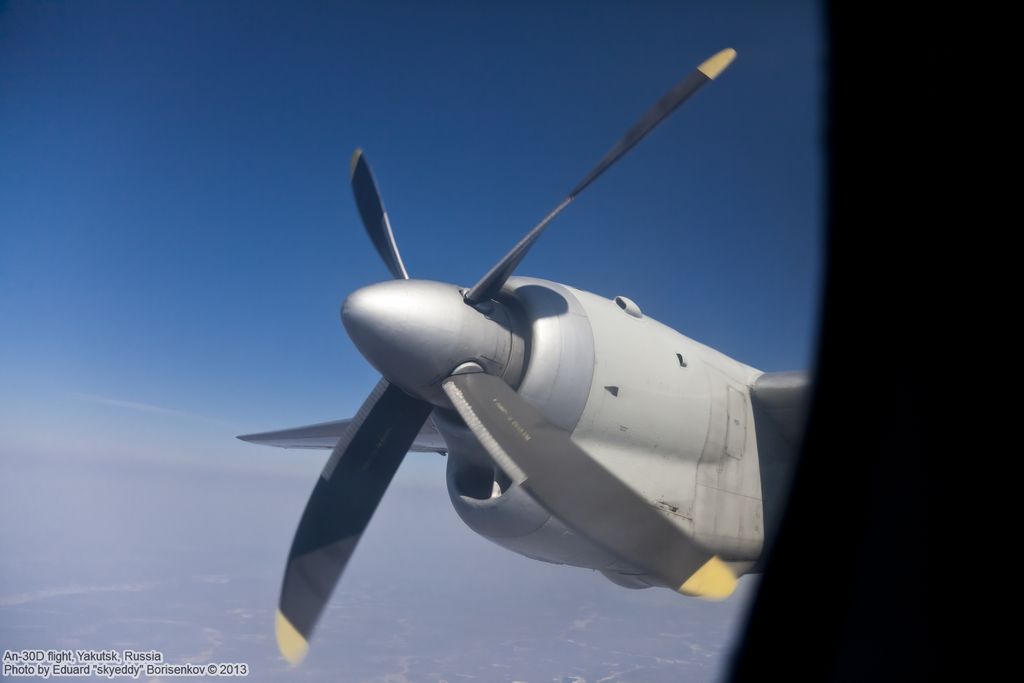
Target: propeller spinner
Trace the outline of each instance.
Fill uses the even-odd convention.
[[[361,149],[354,153],[351,165],[351,184],[363,225],[394,280],[363,288],[348,296],[342,308],[343,324],[361,353],[384,375],[340,438],[320,476],[303,513],[289,553],[276,621],[277,642],[284,657],[294,665],[305,656],[314,627],[362,534],[417,433],[435,406],[454,408],[501,469],[520,482],[537,502],[580,534],[686,594],[721,598],[732,592],[736,579],[728,566],[659,513],[571,441],[569,433],[550,423],[508,384],[522,360],[516,356],[502,305],[491,303],[548,224],[585,189],[704,84],[717,77],[735,59],[735,50],[725,49],[704,62],[658,101],[566,196],[468,291],[449,284],[410,279],[401,257],[375,180]]]

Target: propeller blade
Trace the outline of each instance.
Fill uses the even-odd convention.
[[[735,589],[736,577],[727,565],[664,517],[636,493],[574,443],[567,432],[549,423],[539,412],[499,378],[480,372],[455,375],[444,381],[443,388],[456,410],[496,462],[513,480],[518,481],[537,502],[570,527],[624,560],[643,568],[666,585],[684,594],[715,598],[726,598]]]
[[[365,229],[378,253],[395,279],[410,279],[397,247],[387,213],[385,209],[374,177],[361,149],[357,149],[353,154],[350,165],[351,183],[357,206]]]
[[[569,193],[565,198],[534,227],[477,283],[465,295],[465,301],[472,305],[487,301],[497,294],[550,222],[585,189],[702,86],[714,79],[732,62],[736,55],[736,51],[730,48],[721,51],[704,62],[693,72],[681,81],[655,104]]]
[[[303,513],[291,547],[285,572],[275,627],[278,646],[284,657],[295,665],[305,656],[312,631],[328,599],[398,467],[432,409],[432,405],[409,396],[382,379],[364,403],[339,440],[320,476]]]

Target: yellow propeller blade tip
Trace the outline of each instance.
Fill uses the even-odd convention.
[[[357,148],[354,152],[351,158],[350,163],[350,180],[354,175],[355,170],[359,159],[363,152],[361,148]]]
[[[703,565],[676,590],[685,595],[716,599],[724,599],[733,593],[737,580],[731,569],[715,555]]]
[[[308,651],[308,644],[305,638],[300,634],[286,617],[278,609],[275,619],[275,631],[277,644],[282,655],[291,665],[296,665],[302,661]]]
[[[735,50],[731,48],[727,48],[717,53],[701,64],[698,68],[704,75],[713,80],[723,71],[728,67],[735,58],[737,54]]]

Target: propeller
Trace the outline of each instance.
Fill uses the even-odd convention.
[[[705,84],[713,80],[732,62],[736,55],[736,51],[730,48],[716,53],[664,95],[606,154],[598,163],[569,193],[565,198],[534,227],[465,294],[467,304],[475,305],[489,300],[497,294],[550,222],[584,190],[677,108]]]
[[[374,177],[361,150],[355,151],[350,166],[352,190],[365,230],[394,280],[365,287],[349,295],[342,309],[342,321],[358,349],[384,376],[348,425],[319,477],[301,518],[288,556],[275,626],[278,645],[285,658],[295,665],[305,656],[316,623],[400,463],[435,406],[455,409],[497,464],[547,510],[582,535],[681,593],[721,598],[731,593],[736,579],[726,564],[664,517],[572,441],[568,433],[551,424],[507,383],[522,367],[524,351],[513,343],[502,306],[479,306],[494,297],[553,218],[701,86],[718,76],[736,56],[731,48],[714,55],[667,93],[601,160],[567,196],[468,291],[442,283],[410,279],[401,257]]]
[[[276,619],[275,630],[279,648],[287,660],[294,664],[305,656],[312,631],[328,599],[396,471],[433,407],[428,403],[410,397],[386,380],[381,380],[364,403],[338,442],[320,476],[303,513],[289,553]]]
[[[372,242],[388,269],[395,279],[410,279],[398,250],[388,216],[383,204],[375,179],[361,149],[357,149],[353,154],[350,164],[351,183],[357,207],[365,229]]]

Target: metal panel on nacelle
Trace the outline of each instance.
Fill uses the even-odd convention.
[[[678,333],[647,317],[635,318],[609,300],[586,292],[574,290],[574,294],[585,308],[593,333],[597,360],[590,394],[584,414],[573,436],[574,441],[643,497],[664,511],[688,532],[692,532],[695,469],[708,429],[710,390],[707,375],[700,363],[691,362],[685,368],[679,365],[676,353],[693,360],[700,352]]]
[[[646,316],[638,318],[606,298],[577,290],[571,290],[586,312],[593,331],[596,360],[589,401],[572,439],[665,515],[726,560],[755,560],[762,544],[761,501],[756,446],[753,438],[747,386],[761,373]],[[676,353],[687,359],[684,367]]]
[[[751,368],[752,376],[738,377],[720,365],[709,362],[707,366],[712,385],[711,416],[708,436],[697,469],[697,485],[695,491],[695,523],[693,531],[697,539],[713,549],[725,559],[753,561],[759,556],[763,543],[763,508],[756,439],[753,429],[743,429],[742,457],[731,456],[728,444],[731,419],[729,398],[732,391],[744,399],[734,403],[732,415],[743,424],[753,424],[747,387],[759,373]]]

